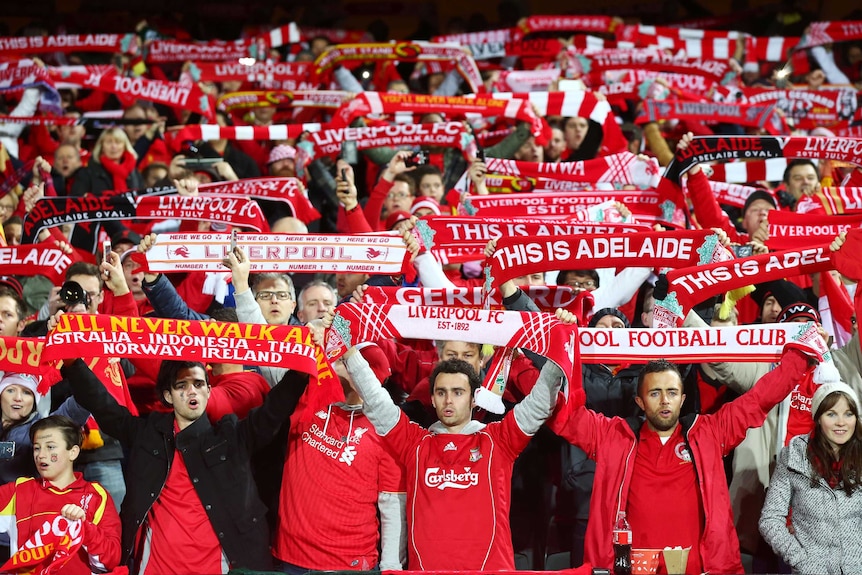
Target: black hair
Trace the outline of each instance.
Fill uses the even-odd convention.
[[[173,407],[165,399],[164,391],[170,391],[172,387],[176,382],[180,370],[185,369],[191,369],[197,367],[201,368],[204,372],[207,385],[209,385],[209,376],[205,366],[202,362],[166,360],[162,362],[156,380],[156,392],[163,404],[168,407]]]
[[[98,266],[87,262],[80,261],[72,264],[66,269],[65,279],[67,280],[73,276],[78,275],[83,275],[92,276],[100,280],[100,285],[102,278]]]
[[[561,270],[558,274],[556,280],[556,284],[561,285],[567,285],[567,280],[569,275],[576,275],[590,277],[594,282],[597,289],[600,285],[599,275],[596,269],[579,269],[575,270]]]
[[[472,394],[480,387],[481,381],[473,366],[461,359],[447,359],[437,363],[429,377],[429,382],[430,392],[433,396],[436,380],[439,374],[463,374],[467,376]]]
[[[638,396],[640,393],[641,387],[646,376],[653,373],[672,372],[678,376],[682,389],[682,377],[677,365],[665,359],[660,359],[651,361],[645,364],[641,370],[638,377],[637,392]]]
[[[32,444],[37,433],[47,429],[57,429],[66,442],[67,450],[75,446],[81,447],[84,439],[81,427],[79,426],[67,416],[59,415],[51,415],[33,423],[29,431],[29,437]]]

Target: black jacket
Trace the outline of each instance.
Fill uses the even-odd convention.
[[[92,413],[101,428],[122,443],[129,453],[126,472],[127,494],[121,507],[123,560],[133,573],[137,568],[135,550],[139,531],[146,521],[148,513],[164,486],[176,449],[180,449],[191,481],[232,568],[271,570],[270,540],[266,518],[267,510],[259,497],[251,472],[250,459],[255,450],[267,445],[292,413],[308,382],[308,376],[292,370],[271,390],[263,404],[242,420],[228,415],[213,427],[205,415],[174,436],[174,414],[152,413],[146,418],[132,416],[127,409],[119,405],[84,363],[78,359],[63,368],[63,375],[70,381],[76,400]],[[178,572],[193,572],[194,566],[177,566]]]

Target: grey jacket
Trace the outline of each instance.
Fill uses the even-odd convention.
[[[862,539],[862,490],[857,489],[849,498],[842,489],[831,489],[822,477],[816,487],[811,486],[810,478],[813,472],[807,455],[808,436],[796,436],[781,453],[769,487],[759,523],[760,532],[776,553],[790,565],[794,573],[821,574],[862,573],[862,548],[859,543]],[[796,534],[789,533],[785,518],[792,507],[792,525]]]

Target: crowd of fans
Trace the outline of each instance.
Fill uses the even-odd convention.
[[[420,56],[374,44],[383,56],[355,56],[376,39],[371,33],[297,27],[259,27],[243,41],[244,65],[269,69],[271,74],[199,78],[227,43],[176,41],[201,59],[160,61],[152,55],[170,32],[141,22],[118,53],[70,48],[26,51],[22,37],[0,38],[0,77],[0,331],[5,351],[19,338],[44,338],[70,313],[302,327],[321,346],[337,318],[339,303],[366,303],[369,287],[425,287],[462,295],[485,285],[484,258],[454,263],[424,245],[421,229],[441,216],[471,217],[470,198],[508,193],[608,193],[574,219],[641,225],[643,230],[713,229],[731,260],[770,254],[769,214],[849,215],[862,174],[852,160],[787,157],[778,175],[761,161],[694,163],[673,185],[683,200],[669,211],[648,201],[649,187],[613,179],[580,182],[548,174],[593,173],[591,160],[667,167],[699,151],[700,136],[821,137],[853,149],[862,121],[862,22],[813,23],[788,3],[759,35],[715,31],[737,24],[717,18],[661,30],[605,17],[530,17],[498,30],[469,30],[455,20],[444,35],[413,45]],[[862,570],[858,542],[862,520],[862,428],[858,424],[862,355],[851,303],[858,279],[832,271],[755,283],[751,296],[701,300],[685,318],[685,327],[812,322],[824,348],[789,345],[776,364],[713,360],[679,366],[666,361],[579,364],[573,377],[547,358],[522,350],[508,357],[502,415],[476,407],[472,399],[506,351],[475,341],[392,338],[355,344],[331,367],[342,386],[325,409],[311,408],[306,391],[317,379],[286,367],[137,357],[82,357],[71,343],[53,375],[0,370],[0,514],[15,517],[0,534],[6,572],[54,562],[62,573],[108,572],[126,564],[135,574],[222,573],[235,568],[303,573],[314,570],[490,570],[613,567],[612,533],[620,512],[627,512],[634,549],[690,548],[686,572],[842,573]],[[388,234],[402,239],[409,255],[403,274],[252,271],[255,259],[243,245],[225,251],[222,271],[159,273],[140,267],[165,233],[214,233],[226,243],[232,230],[278,234]],[[555,311],[558,322],[602,329],[656,328],[655,307],[663,304],[662,268],[585,266],[571,258],[553,272],[534,271],[494,286],[501,309],[541,313],[533,288],[554,285],[579,305]],[[288,181],[299,191],[289,202],[251,191],[262,216],[254,228],[173,213],[161,220],[128,213],[82,221],[59,198],[100,202],[100,211],[149,196],[214,197],[234,182]],[[428,132],[460,129],[461,141],[441,146],[431,137],[389,147],[346,139],[328,156],[313,134],[331,128],[380,128],[412,124]],[[137,95],[94,76],[139,79],[197,95],[185,105]],[[31,246],[60,252],[68,263],[54,279],[26,270],[15,250]],[[523,104],[517,114],[490,108],[494,96]],[[846,254],[851,235],[835,235],[829,248]],[[495,233],[483,251],[490,260],[504,234]],[[700,104],[701,115],[672,111],[681,103]],[[629,68],[597,64],[636,55]],[[731,166],[747,165],[749,177],[730,179]],[[744,115],[766,101],[761,123]],[[799,248],[823,243],[788,234]],[[541,216],[506,212],[502,221]],[[476,221],[499,215],[483,207]],[[573,99],[555,108],[555,93]]]

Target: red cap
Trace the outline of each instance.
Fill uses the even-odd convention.
[[[23,299],[23,289],[22,285],[18,279],[12,276],[0,276],[0,286],[7,287],[13,290],[18,296],[18,297]]]
[[[399,222],[403,220],[411,219],[411,214],[406,211],[395,211],[388,216],[385,222],[385,229],[390,230]]]
[[[387,357],[383,352],[380,347],[373,343],[368,342],[358,344],[356,347],[368,363],[379,382],[383,383],[388,379],[391,374],[391,368]]]

